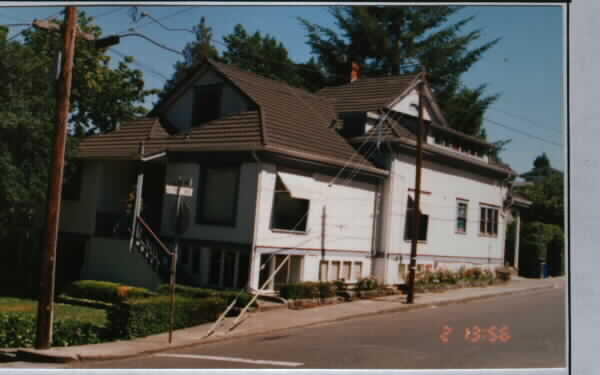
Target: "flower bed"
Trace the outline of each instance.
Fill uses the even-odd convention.
[[[487,269],[476,267],[468,268],[462,267],[457,271],[453,271],[446,269],[442,269],[435,271],[428,271],[417,273],[415,277],[415,292],[419,293],[436,292],[443,292],[449,290],[466,287],[482,287],[504,283],[510,280],[510,271],[504,267],[499,267],[493,272]]]

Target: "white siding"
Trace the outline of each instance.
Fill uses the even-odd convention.
[[[97,161],[85,161],[83,168],[83,172],[80,195],[79,201],[62,200],[60,223],[60,231],[85,234],[93,234],[95,227],[96,199],[99,189],[101,162]]]
[[[418,254],[454,257],[466,257],[492,259],[503,259],[504,253],[505,219],[501,208],[499,208],[498,225],[498,237],[481,236],[479,232],[480,202],[502,207],[506,191],[500,180],[482,176],[427,161],[423,165],[421,190],[432,194],[422,194],[421,209],[423,213],[429,215],[429,223],[426,243],[419,243]],[[414,188],[415,175],[414,158],[406,155],[399,155],[393,163],[394,182],[396,183],[391,222],[392,228],[390,235],[390,252],[408,254],[410,250],[410,241],[404,240],[404,230],[407,198],[410,189]],[[468,199],[467,233],[463,234],[456,233],[456,218],[457,198]]]
[[[258,227],[256,241],[257,246],[288,247],[319,250],[323,247],[334,250],[371,252],[373,215],[376,186],[372,184],[354,181],[347,182],[341,177],[329,188],[328,183],[333,177],[313,173],[312,177],[298,175],[304,182],[303,190],[309,192],[310,205],[307,220],[306,234],[302,234],[271,230],[271,217],[277,170],[273,164],[265,164],[262,172],[260,192],[260,205],[258,217]],[[323,238],[323,210],[324,206],[326,211],[324,229],[325,235]]]
[[[194,89],[195,86],[216,84],[224,83],[221,104],[221,110],[222,116],[243,112],[248,110],[249,103],[248,99],[244,96],[234,87],[230,84],[225,82],[222,78],[212,71],[208,71],[194,82],[185,93],[182,94],[171,106],[167,112],[167,119],[176,127],[181,130],[190,129],[192,120]]]
[[[418,109],[419,97],[416,89],[413,89],[405,98],[391,107],[392,110],[398,112],[407,114],[418,118]],[[423,116],[424,119],[429,121],[431,118],[426,107],[424,107]]]
[[[255,206],[257,169],[255,163],[243,163],[240,170],[236,222],[235,227],[196,224],[195,222],[198,193],[200,184],[200,171],[201,165],[197,163],[168,163],[166,177],[166,183],[174,183],[179,175],[184,178],[192,178],[193,184],[193,196],[189,198],[184,198],[184,202],[190,207],[192,225],[182,238],[187,239],[221,241],[250,244],[252,240]],[[163,213],[161,235],[173,236],[174,225],[175,195],[166,195],[163,201]]]

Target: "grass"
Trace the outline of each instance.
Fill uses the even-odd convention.
[[[107,323],[106,316],[106,310],[102,309],[79,306],[58,303],[54,303],[54,320],[65,320],[69,319],[76,320],[83,322],[89,322],[98,324],[103,326]],[[23,298],[7,297],[0,297],[0,313],[6,312],[21,313],[35,316],[37,313],[37,301]]]

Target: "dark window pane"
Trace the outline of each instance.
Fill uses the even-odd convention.
[[[220,280],[220,276],[221,262],[222,254],[220,250],[212,250],[210,254],[210,258],[209,283],[213,285],[218,285]]]
[[[226,167],[222,168],[209,168],[204,171],[203,175],[202,188],[202,195],[199,200],[198,217],[201,223],[232,225],[235,224],[235,212],[237,204],[237,197],[239,178],[239,167]]]
[[[406,240],[410,240],[413,238],[412,233],[413,235],[414,210],[410,209],[406,210],[405,230],[405,234],[404,236]]]
[[[192,121],[192,126],[197,126],[203,123],[216,119],[220,116],[221,96],[222,89],[220,85],[209,85],[205,86],[199,86],[195,88]]]
[[[272,228],[275,229],[289,230],[306,231],[309,204],[309,200],[292,198],[288,192],[276,192],[274,198],[272,222]]]
[[[191,258],[192,264],[192,273],[196,274],[199,272],[200,268],[200,249],[191,249],[192,259]]]
[[[238,273],[237,288],[244,288],[246,285],[248,281],[249,267],[250,263],[249,262],[249,255],[244,254],[240,254],[239,258]]]
[[[421,214],[420,216],[419,223],[419,236],[418,240],[422,241],[426,241],[427,240],[428,222],[428,215]]]
[[[66,200],[79,201],[80,197],[81,190],[83,178],[83,163],[79,161],[72,162],[65,168],[63,180],[62,195],[62,199]]]

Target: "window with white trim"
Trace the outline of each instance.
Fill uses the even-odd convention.
[[[276,180],[271,222],[271,229],[301,232],[306,232],[309,204],[309,200],[298,198],[293,196],[286,185],[283,182],[279,175]]]
[[[487,206],[480,206],[480,234],[494,236],[498,235],[498,208]]]
[[[468,204],[466,201],[462,200],[458,200],[457,203],[457,211],[456,228],[456,232],[461,233],[466,233],[467,231],[467,218]]]

